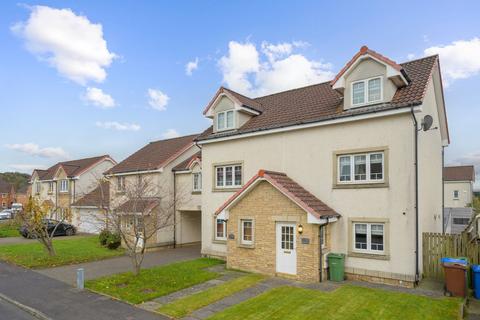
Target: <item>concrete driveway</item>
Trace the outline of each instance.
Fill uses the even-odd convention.
[[[123,272],[132,271],[132,266],[131,259],[127,256],[123,256],[99,261],[78,264],[38,270],[35,271],[73,286],[76,282],[76,272],[78,268],[84,268],[85,272],[85,279],[88,280]],[[148,268],[160,265],[181,261],[195,259],[201,257],[200,250],[200,245],[193,245],[177,248],[163,249],[146,253],[144,261],[142,265],[143,268]]]

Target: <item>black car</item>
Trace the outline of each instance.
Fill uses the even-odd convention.
[[[50,219],[45,219],[44,224],[46,225],[48,234],[50,235],[54,232],[53,236],[71,236],[76,234],[76,228],[72,225],[64,222],[60,222],[56,220]],[[26,238],[35,238],[36,236],[34,232],[29,231],[26,226],[22,226],[19,231],[22,236]]]

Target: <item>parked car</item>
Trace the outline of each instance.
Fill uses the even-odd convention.
[[[11,208],[11,210],[15,213],[21,212],[23,209],[23,205],[20,203],[12,203]]]
[[[12,210],[6,209],[0,212],[0,220],[12,219],[13,218],[13,214]]]
[[[42,222],[46,225],[48,234],[50,235],[54,232],[53,236],[72,236],[76,234],[76,228],[72,225],[64,222],[60,222],[56,220],[50,219],[46,219]],[[22,236],[26,238],[34,238],[36,237],[35,233],[29,230],[26,226],[21,226],[19,231]]]

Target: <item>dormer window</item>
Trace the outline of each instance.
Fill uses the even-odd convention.
[[[217,115],[217,131],[228,130],[234,129],[234,113],[233,109],[228,111],[218,112]]]
[[[352,82],[352,99],[351,106],[360,106],[382,101],[382,78],[380,77],[373,78]]]

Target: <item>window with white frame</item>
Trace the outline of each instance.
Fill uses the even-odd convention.
[[[229,188],[240,187],[242,183],[242,165],[224,165],[222,166],[215,166],[215,184],[216,188]]]
[[[454,190],[453,193],[453,198],[455,199],[459,199],[459,191],[458,190]]]
[[[227,226],[227,224],[225,220],[221,219],[216,219],[215,222],[215,239],[218,240],[226,240]]]
[[[338,166],[337,183],[355,183],[378,182],[384,181],[384,152],[370,152],[372,153],[352,154],[339,155],[337,159]]]
[[[249,219],[242,219],[241,222],[241,243],[249,245],[253,244],[253,220]]]
[[[384,253],[385,248],[384,231],[384,223],[365,223],[353,223],[353,231],[354,251],[380,254]]]
[[[195,173],[193,173],[193,191],[197,191],[195,192],[201,191],[202,185],[201,177],[201,173],[199,172]]]
[[[356,106],[368,104],[378,102],[382,100],[383,93],[382,92],[382,79],[383,78],[379,77],[372,78],[353,82],[352,85],[351,95],[352,97],[351,102],[352,106]]]
[[[117,191],[120,192],[124,192],[125,190],[125,178],[124,176],[121,176],[117,177]]]
[[[41,186],[40,182],[36,182],[35,185],[35,190],[37,194],[39,194],[41,190]]]
[[[49,182],[48,187],[48,191],[49,193],[53,193],[54,189],[54,182]]]
[[[217,115],[217,129],[218,131],[234,129],[234,113],[233,109],[228,111],[218,112]]]
[[[60,189],[59,191],[64,193],[67,192],[68,192],[69,185],[69,181],[66,179],[62,179],[60,182]]]

